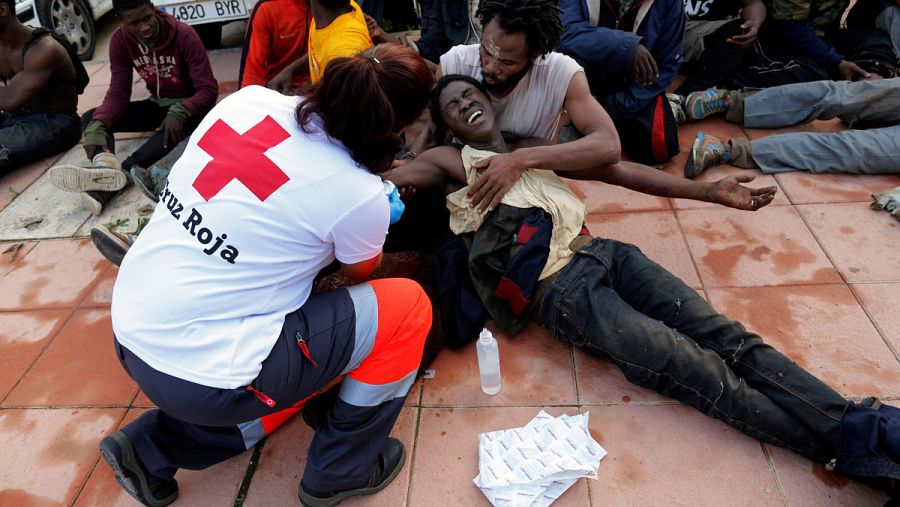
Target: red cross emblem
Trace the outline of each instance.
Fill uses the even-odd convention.
[[[239,181],[258,198],[263,201],[290,179],[264,152],[289,138],[290,134],[269,116],[264,119],[243,134],[239,134],[220,119],[213,124],[198,142],[198,146],[214,158],[202,170],[192,185],[207,202],[235,178]]]

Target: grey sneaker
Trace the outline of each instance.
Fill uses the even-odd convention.
[[[684,176],[691,179],[699,176],[702,172],[711,167],[722,163],[724,159],[725,149],[725,143],[720,139],[714,136],[705,134],[698,130],[690,152],[684,168]]]
[[[680,125],[686,122],[687,120],[684,109],[685,97],[674,93],[667,93],[666,97],[672,111],[677,124]]]
[[[121,165],[113,153],[102,152],[95,155],[91,167],[85,167],[73,165],[61,165],[52,167],[48,172],[50,183],[57,188],[65,191],[74,192],[99,191],[114,191],[119,190],[127,184],[127,177],[121,169]]]
[[[90,233],[92,241],[95,246],[102,255],[116,265],[119,266],[128,250],[136,238],[137,234],[122,233],[114,230],[102,224],[98,224],[93,227]]]
[[[159,202],[159,195],[165,186],[169,172],[169,170],[155,165],[148,169],[135,165],[130,169],[131,178],[136,187],[147,197],[155,202]]]
[[[693,121],[703,119],[712,115],[727,112],[731,105],[731,101],[728,90],[721,90],[713,88],[708,90],[693,92],[686,97],[684,107],[687,119]]]

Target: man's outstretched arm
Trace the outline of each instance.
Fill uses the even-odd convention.
[[[754,211],[771,203],[777,191],[777,187],[750,188],[739,184],[751,182],[755,177],[746,173],[729,176],[714,182],[702,182],[677,176],[640,164],[629,162],[621,162],[597,169],[595,179],[651,195],[711,202],[738,209]]]

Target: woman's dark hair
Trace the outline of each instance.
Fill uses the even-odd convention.
[[[113,9],[116,13],[141,7],[147,5],[153,7],[152,1],[148,0],[113,0],[112,3]]]
[[[374,174],[387,170],[401,144],[399,133],[422,113],[429,99],[434,80],[433,75],[423,60],[412,50],[403,46],[382,44],[354,56],[335,59],[328,64],[322,79],[311,87],[296,111],[296,118],[303,132],[311,133],[310,122],[315,114],[322,118],[325,132],[332,138],[343,143],[355,161],[365,166]]]
[[[436,129],[436,139],[441,140],[445,139],[448,133],[446,124],[442,116],[442,111],[440,105],[440,96],[443,90],[451,83],[457,81],[462,81],[472,85],[487,97],[491,97],[483,83],[469,76],[460,74],[448,74],[441,77],[437,83],[429,104],[429,108],[433,123]]]
[[[542,56],[554,50],[559,42],[563,29],[560,17],[560,13],[555,0],[482,0],[476,13],[482,26],[486,26],[496,17],[500,27],[507,33],[525,33],[528,52],[533,57]]]

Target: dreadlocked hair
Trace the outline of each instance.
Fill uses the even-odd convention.
[[[495,18],[505,33],[525,33],[529,53],[535,56],[542,56],[554,50],[558,44],[563,30],[560,16],[561,12],[556,4],[556,0],[482,0],[476,14],[483,28]]]

